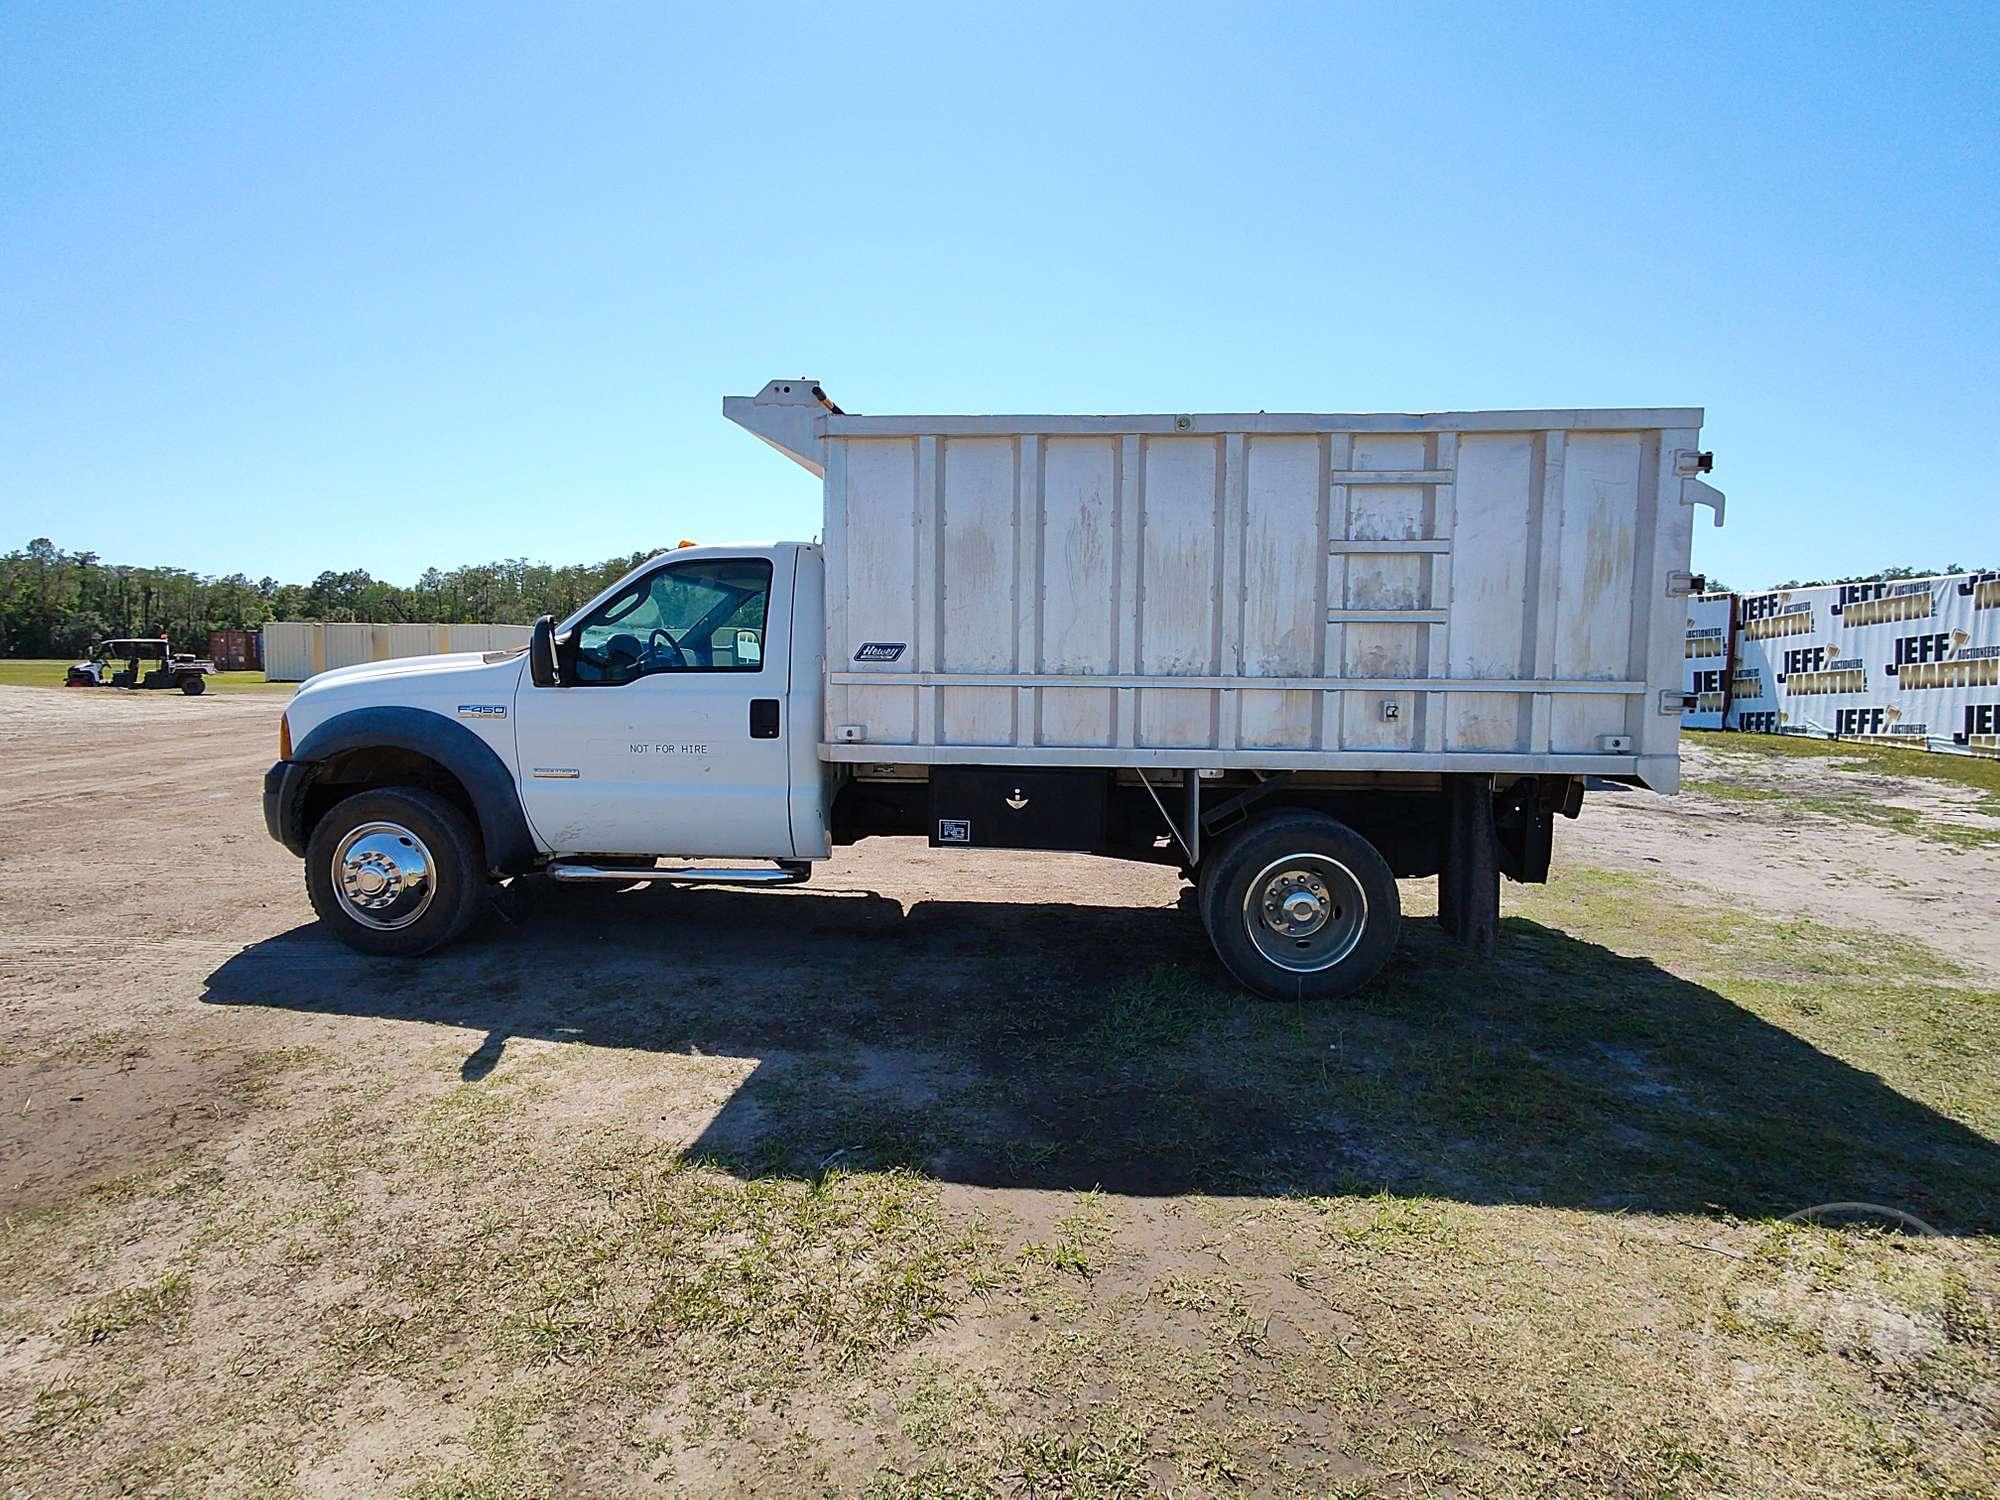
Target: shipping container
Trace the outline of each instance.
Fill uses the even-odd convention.
[[[478,623],[449,625],[418,623],[272,622],[263,627],[263,651],[266,674],[272,681],[303,681],[324,670],[370,662],[451,653],[519,649],[527,645],[532,629],[526,626]]]
[[[208,637],[208,655],[219,670],[229,672],[262,670],[262,660],[259,632],[235,628],[223,628],[210,631]]]
[[[266,676],[271,681],[304,681],[314,673],[314,625],[307,622],[271,621],[263,627],[261,634]]]

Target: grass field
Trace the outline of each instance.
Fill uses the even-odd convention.
[[[0,659],[0,685],[63,688],[69,660],[31,659]],[[207,680],[207,691],[226,692],[289,692],[297,688],[297,683],[268,681],[262,671],[252,672],[228,672],[213,674]]]
[[[1474,963],[1428,921],[1433,887],[1407,881],[1404,947],[1376,985],[1337,1006],[1272,1006],[1227,983],[1167,872],[1024,854],[966,867],[913,841],[869,840],[793,891],[527,891],[471,938],[413,964],[360,958],[313,933],[295,864],[263,836],[254,795],[184,801],[176,819],[91,783],[88,754],[173,752],[190,788],[254,787],[263,739],[63,712],[0,761],[1,849],[35,849],[33,864],[0,862],[1,1139],[9,1139],[0,1222],[0,1494],[350,1495],[506,1500],[597,1494],[860,1496],[1764,1497],[1977,1500],[2000,1490],[2000,970],[1965,951],[1983,897],[1915,907],[1919,920],[1847,922],[1714,885],[1702,820],[1647,873],[1602,868],[1639,814],[1589,802],[1548,887],[1507,886],[1499,957]],[[1798,1214],[1859,1199],[1917,1215],[1938,1233],[1890,1233],[1882,1217]],[[1715,782],[1766,767],[1750,737],[1730,737]],[[114,906],[152,942],[105,942],[95,914]],[[1953,851],[1976,898],[2000,855]]]
[[[1816,739],[1800,736],[1750,734],[1709,730],[1683,730],[1684,739],[1722,754],[1761,757],[1778,763],[1788,758],[1831,762],[1843,769],[1891,777],[1911,777],[1978,789],[2000,811],[2000,759],[1966,755],[1945,754],[1890,745]]]
[[[1992,1495],[1999,1326],[2000,996],[1928,948],[1688,902],[1657,881],[1576,870],[1512,906],[1498,972],[1480,972],[1425,932],[1366,1002],[1310,1012],[1248,1001],[1201,966],[1167,961],[1120,985],[1032,989],[929,1034],[900,987],[811,988],[746,1021],[741,993],[647,989],[629,1020],[571,992],[546,991],[552,1028],[602,1045],[511,1043],[492,1072],[462,1083],[450,1052],[404,1065],[315,1045],[268,1052],[254,1070],[255,1123],[228,1156],[204,1152],[86,1188],[69,1208],[13,1220],[0,1235],[0,1272],[24,1289],[5,1322],[51,1362],[0,1472],[194,1493],[224,1472],[272,1494],[312,1493],[297,1466],[364,1437],[391,1467],[347,1482],[426,1500],[523,1500],[657,1482],[669,1493],[715,1493],[754,1473],[806,1494],[910,1496],[1304,1493],[1344,1495]],[[813,1040],[773,1050],[693,1148],[651,1140],[640,1117],[731,1076],[713,1041],[748,1029]],[[1935,1217],[1938,1240],[1783,1217],[1854,1188]],[[887,1093],[868,1038],[887,1032],[926,1082]],[[383,1009],[405,1020],[445,1013],[408,997]],[[418,1412],[413,1452],[386,1433]],[[462,1014],[464,974],[438,976]]]
[[[1892,746],[1765,735],[1688,730],[1686,739],[1708,753],[1684,782],[1687,789],[1741,805],[1754,805],[1771,816],[1833,819],[1865,830],[1901,833],[1935,846],[1964,849],[2000,847],[2000,761]]]

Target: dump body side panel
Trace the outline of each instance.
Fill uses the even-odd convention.
[[[1688,570],[1692,509],[1682,501],[1683,462],[1699,442],[1699,411],[1455,413],[1429,417],[871,418],[835,414],[817,419],[826,466],[828,658],[825,759],[861,762],[1170,766],[1629,774],[1667,791],[1677,785],[1678,708],[1661,712],[1660,692],[1680,689],[1686,612],[1673,575]]]

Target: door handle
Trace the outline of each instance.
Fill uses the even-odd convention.
[[[752,739],[774,739],[780,736],[780,700],[773,698],[751,699],[749,707],[750,735]]]

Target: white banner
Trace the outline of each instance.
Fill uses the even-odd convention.
[[[1731,623],[1735,596],[1728,594],[1703,594],[1687,599],[1686,661],[1683,688],[1696,704],[1682,713],[1685,727],[1718,729],[1724,727],[1724,711],[1730,666]]]
[[[1738,596],[1728,727],[1753,732],[1809,732],[1850,738],[1946,746],[2000,755],[2000,572],[1809,588]]]

